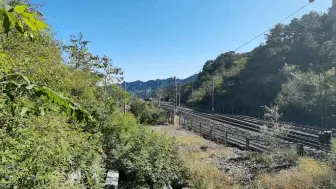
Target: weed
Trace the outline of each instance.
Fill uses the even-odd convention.
[[[329,167],[328,168],[325,164],[321,164],[311,159],[307,158],[301,158],[298,165],[297,169],[276,174],[269,174],[261,175],[259,179],[261,184],[264,188],[281,189],[285,188],[288,189],[297,189],[320,188],[331,188],[331,177],[332,173]]]
[[[181,145],[184,146],[204,146],[206,145],[206,141],[202,137],[193,135],[189,135],[187,136],[180,136],[176,138],[176,142]]]

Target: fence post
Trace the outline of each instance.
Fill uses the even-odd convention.
[[[199,130],[200,136],[202,134],[201,129],[202,127],[202,123],[200,121],[199,126]]]
[[[226,128],[224,132],[224,137],[225,141],[224,142],[226,148],[227,146],[227,140],[228,142],[227,134],[227,130]]]
[[[193,122],[192,124],[193,120],[191,116],[190,126],[190,130],[192,130]]]
[[[304,152],[303,144],[299,143],[297,147],[297,153],[299,156],[303,156]]]
[[[213,126],[212,126],[209,133],[209,139],[212,140],[212,138]]]
[[[247,151],[248,149],[249,151],[249,145],[250,141],[249,138],[246,138],[246,147],[245,145]]]

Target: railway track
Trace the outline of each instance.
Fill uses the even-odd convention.
[[[280,124],[282,125],[286,125],[292,129],[297,130],[298,130],[309,133],[317,133],[323,130],[327,130],[332,131],[333,134],[332,134],[335,139],[336,137],[336,129],[332,128],[323,128],[315,126],[309,125],[304,125],[295,123],[279,121]],[[256,124],[268,124],[270,123],[266,121],[255,117],[245,115],[241,115],[223,114],[217,114],[219,115],[223,115],[231,117],[252,122]],[[195,110],[199,110],[204,112],[204,109],[197,109]],[[211,114],[213,114],[212,112]]]
[[[246,134],[246,130],[240,128],[236,128],[232,126],[226,127],[207,126],[203,126],[196,124],[191,121],[190,120],[188,124],[187,122],[184,126],[197,133],[198,131],[200,135],[201,135],[206,138],[210,138],[211,140],[224,141],[234,146],[240,147],[246,149],[246,137],[245,137],[241,135],[237,135],[237,131],[240,132],[245,132]],[[249,142],[248,149],[250,149],[255,151],[264,152],[269,151],[269,148],[265,145],[260,144],[259,141],[251,140]],[[198,118],[202,118],[202,120],[208,122],[215,121],[217,121],[210,118],[208,118],[204,116],[188,112],[182,112],[182,119],[185,119],[185,117],[190,117],[197,116]],[[226,131],[230,130],[230,132]],[[202,129],[202,131],[199,130]]]
[[[191,115],[199,116],[205,118],[229,125],[241,131],[248,131],[254,133],[260,133],[261,128],[265,124],[269,124],[271,123],[261,120],[260,120],[246,116],[234,116],[230,115],[230,116],[218,114],[213,114],[205,113],[191,109],[183,107],[177,107],[177,111],[181,113],[187,113]],[[300,143],[308,147],[319,149],[329,149],[329,146],[321,144],[319,140],[319,130],[315,128],[299,128],[296,126],[289,126],[291,127],[286,127],[288,132],[286,135],[281,135],[277,137],[283,141],[295,143]],[[174,107],[171,105],[166,103],[161,105],[171,109]],[[260,145],[256,143],[255,144],[251,143],[251,145]],[[242,141],[236,143],[244,143]],[[260,148],[264,148],[262,145]]]

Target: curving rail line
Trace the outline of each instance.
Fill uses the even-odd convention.
[[[252,132],[256,133],[260,133],[261,128],[265,124],[271,124],[265,121],[254,119],[250,117],[246,116],[229,116],[218,114],[213,114],[205,113],[188,108],[182,107],[177,107],[177,111],[180,113],[187,113],[191,115],[194,115],[198,116],[226,124],[234,127],[239,130]],[[329,146],[320,144],[318,132],[320,130],[309,128],[301,128],[294,126],[286,127],[288,131],[286,135],[281,135],[277,137],[285,141],[295,143],[300,143],[306,146],[319,149],[329,149]],[[163,103],[162,106],[163,106],[172,110],[173,106],[167,103]],[[240,144],[245,143],[239,139],[229,138],[231,141],[235,141]],[[250,143],[251,146],[255,145],[258,146],[259,144],[259,148],[266,148],[260,144],[254,143]]]

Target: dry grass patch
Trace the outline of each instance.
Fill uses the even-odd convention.
[[[289,189],[301,189],[326,188],[330,188],[332,173],[330,169],[327,165],[319,163],[311,159],[307,158],[300,158],[298,167],[294,170],[271,175],[261,175],[259,179],[260,183],[263,188],[282,189],[284,188]]]
[[[197,149],[197,150],[182,152],[180,152],[181,155],[185,157],[188,157],[188,159],[191,159],[195,161],[202,161],[210,158],[227,157],[231,155],[231,150],[227,149],[213,149],[205,151],[201,150],[202,149]]]
[[[200,148],[202,146],[206,146],[207,144],[206,140],[198,136],[181,136],[176,138],[177,144],[186,147],[199,147],[191,150],[184,150],[179,151],[181,159],[183,159],[189,169],[190,173],[190,177],[193,182],[193,188],[206,189],[219,189],[234,188],[233,183],[229,177],[224,173],[217,168],[211,161],[212,158],[222,157],[226,157],[232,154],[231,150],[227,148],[223,148],[219,147],[205,150],[205,151]]]
[[[167,128],[160,128],[161,132],[166,132],[175,138],[176,145],[179,147],[178,152],[180,157],[185,163],[188,168],[189,177],[192,185],[191,188],[202,189],[231,189],[236,187],[233,182],[231,178],[226,175],[225,173],[218,169],[214,162],[215,158],[222,157],[226,157],[231,155],[232,153],[231,149],[218,145],[214,142],[208,141],[201,137],[188,131],[181,130],[177,127],[172,126]]]
[[[202,146],[206,145],[206,141],[202,137],[193,135],[189,135],[185,136],[180,136],[176,137],[176,141],[179,145],[184,146],[189,146],[187,147],[196,146]]]
[[[190,173],[190,177],[193,182],[194,188],[215,189],[219,189],[232,188],[233,184],[229,177],[228,177],[214,165],[203,161],[208,158],[220,155],[227,155],[227,152],[221,152],[216,150],[212,150],[206,151],[196,150],[198,151],[192,151],[184,152],[180,153],[181,159],[183,159],[189,169]]]

